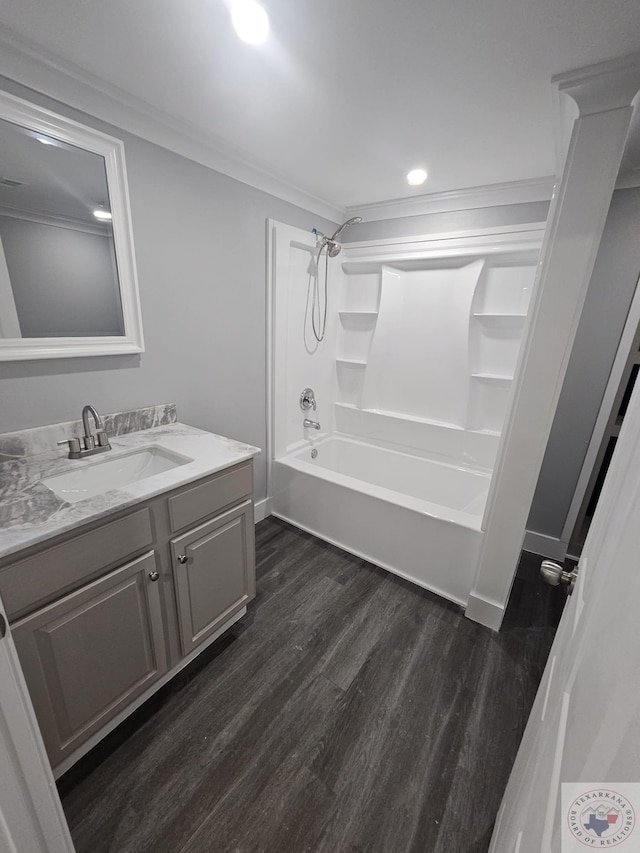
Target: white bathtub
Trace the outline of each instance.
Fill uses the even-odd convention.
[[[340,435],[333,435],[314,443],[318,458],[311,458],[312,442],[273,463],[273,511],[275,515],[347,550],[466,607],[472,584],[482,538],[480,527],[490,480],[488,473],[428,459],[366,443]]]

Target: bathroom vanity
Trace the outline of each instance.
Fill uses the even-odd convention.
[[[0,539],[0,593],[51,763],[58,775],[246,612],[246,605],[255,595],[253,460],[258,449],[173,422],[114,438],[109,464],[158,447],[181,461],[169,469],[75,502],[64,500],[41,482],[59,481],[91,464],[85,460],[73,462],[46,454],[0,463],[0,479],[4,493],[0,508],[5,513]],[[23,495],[33,507],[33,521],[16,510]],[[18,467],[20,490],[11,487]]]

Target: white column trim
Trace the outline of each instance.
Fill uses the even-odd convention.
[[[526,523],[547,441],[621,161],[632,113],[631,102],[640,88],[640,55],[615,62],[579,70],[555,79],[556,84],[575,99],[581,114],[576,120],[560,186],[552,202],[533,299],[512,392],[511,403],[495,467],[483,526],[485,534],[467,617],[495,628],[487,604],[495,610],[506,605],[524,538]]]
[[[555,75],[551,82],[557,86],[559,92],[569,94],[578,105],[580,116],[608,111],[631,105],[639,89],[640,61],[640,51],[618,58]]]

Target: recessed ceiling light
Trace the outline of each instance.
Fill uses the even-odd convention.
[[[111,212],[104,209],[97,209],[93,211],[94,217],[99,220],[104,221],[112,221],[112,216]]]
[[[237,34],[244,41],[253,45],[258,45],[265,42],[269,33],[269,20],[266,10],[255,0],[232,0],[231,7],[231,19]]]
[[[419,186],[423,184],[427,178],[427,173],[424,169],[419,168],[411,170],[407,175],[406,178],[408,184],[412,186]]]

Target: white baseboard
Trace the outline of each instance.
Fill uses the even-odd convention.
[[[535,553],[549,559],[561,561],[565,559],[568,545],[555,537],[550,536],[527,530],[524,537],[523,550]]]
[[[254,508],[254,518],[256,524],[271,515],[271,501],[268,497],[255,503]]]
[[[499,631],[503,621],[506,605],[485,598],[473,592],[469,596],[468,603],[465,612],[465,616],[473,621],[477,622],[495,631]]]

